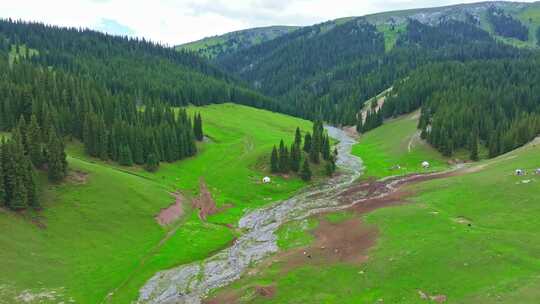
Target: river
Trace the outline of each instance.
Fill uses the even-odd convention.
[[[252,211],[240,219],[238,226],[246,232],[235,241],[233,245],[206,259],[160,272],[150,279],[140,291],[138,303],[155,303],[163,304],[176,303],[199,304],[210,291],[225,286],[238,279],[249,267],[274,253],[278,251],[276,232],[280,226],[289,221],[300,220],[321,213],[341,210],[348,207],[338,200],[338,195],[354,182],[362,174],[362,161],[358,157],[351,155],[351,150],[356,141],[340,129],[328,126],[326,130],[330,136],[338,141],[337,147],[338,153],[337,164],[340,174],[319,184],[309,187],[287,200],[275,203],[269,206]]]

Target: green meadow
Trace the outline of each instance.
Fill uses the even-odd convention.
[[[407,174],[427,171],[423,169],[421,165],[423,161],[428,161],[431,166],[428,171],[436,171],[444,169],[448,167],[444,158],[440,153],[420,139],[417,128],[418,120],[418,114],[414,113],[389,121],[385,122],[382,126],[361,135],[359,143],[354,146],[352,152],[363,160],[365,169],[364,174],[364,178],[380,178],[390,176]]]
[[[365,225],[376,228],[379,232],[375,246],[368,251],[369,260],[362,264],[336,263],[317,267],[304,265],[285,272],[281,264],[273,264],[257,275],[245,277],[227,289],[240,291],[242,303],[436,303],[423,299],[421,295],[446,297],[445,303],[537,303],[540,296],[540,226],[540,206],[538,198],[540,194],[540,176],[534,174],[534,169],[540,167],[540,146],[538,142],[497,158],[475,164],[459,175],[408,186],[406,191],[413,194],[402,204],[377,210],[362,217]],[[291,240],[304,240],[298,244],[302,246],[312,237],[309,229],[301,231],[309,225],[290,224],[288,234],[294,236]],[[256,286],[271,286],[275,286],[275,294],[271,297],[261,297],[255,291]],[[337,222],[352,215],[340,212],[326,217]],[[514,172],[519,167],[529,172],[526,176],[515,176]]]
[[[44,176],[40,177],[44,211],[16,214],[0,210],[0,247],[8,250],[0,250],[0,269],[12,274],[0,281],[0,298],[10,301],[24,293],[33,297],[28,303],[53,303],[75,301],[79,303],[129,303],[138,296],[138,289],[157,271],[202,259],[228,245],[236,235],[236,231],[221,224],[234,224],[248,210],[289,196],[306,184],[296,177],[274,177],[271,184],[264,185],[260,182],[267,170],[267,159],[272,147],[282,138],[288,142],[292,141],[296,127],[306,130],[311,129],[310,122],[283,115],[232,104],[223,104],[189,109],[191,113],[200,112],[203,118],[205,131],[210,139],[200,145],[197,157],[170,164],[163,163],[159,171],[154,174],[145,172],[141,169],[129,169],[85,157],[80,144],[72,143],[68,148],[70,169],[74,172],[67,182],[60,185],[49,185]],[[160,210],[175,202],[170,192],[180,189],[189,198],[198,193],[199,178],[204,178],[219,207],[228,204],[229,208],[209,218],[208,222],[202,222],[188,204],[184,204],[184,217],[169,227],[159,227],[154,217]],[[47,298],[54,291],[55,297]]]

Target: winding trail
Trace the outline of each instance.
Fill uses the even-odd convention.
[[[278,251],[276,232],[280,226],[287,222],[306,218],[316,214],[343,210],[366,201],[382,198],[396,191],[402,184],[443,176],[449,173],[421,174],[390,178],[370,183],[359,184],[354,182],[362,173],[362,162],[358,157],[351,155],[351,148],[357,142],[342,130],[332,127],[326,127],[329,135],[339,141],[337,164],[340,168],[340,174],[320,184],[310,187],[291,198],[260,209],[255,210],[245,215],[239,222],[239,228],[246,231],[232,246],[204,260],[181,266],[158,273],[146,283],[139,293],[138,303],[170,304],[174,303],[199,304],[210,291],[225,286],[238,279],[251,266]]]

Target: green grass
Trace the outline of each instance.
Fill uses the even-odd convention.
[[[415,114],[411,114],[389,121],[385,122],[382,126],[362,135],[358,144],[353,147],[353,154],[362,158],[365,168],[364,177],[371,177],[380,178],[388,176],[399,175],[425,171],[421,166],[422,161],[428,161],[431,165],[430,170],[439,170],[447,168],[445,160],[437,151],[423,141],[420,140],[416,129],[418,121]],[[399,165],[401,169],[392,169]]]
[[[277,232],[278,239],[277,243],[280,249],[285,250],[293,248],[302,247],[309,245],[314,239],[313,235],[308,231],[313,230],[317,227],[319,223],[317,219],[313,218],[310,218],[299,221],[295,221],[287,223],[280,227]]]
[[[362,265],[336,264],[315,267],[303,266],[284,274],[280,264],[274,264],[255,277],[246,277],[232,285],[231,289],[250,291],[255,285],[273,284],[276,288],[275,296],[269,299],[252,295],[246,303],[379,303],[428,303],[420,298],[419,290],[431,295],[444,295],[448,297],[447,303],[538,303],[540,280],[540,205],[537,200],[540,195],[540,176],[532,175],[518,177],[513,174],[516,168],[524,168],[530,172],[540,165],[540,144],[535,144],[498,158],[476,164],[484,167],[480,171],[410,186],[409,191],[416,194],[406,204],[377,210],[363,217],[367,224],[379,229],[379,238],[375,247],[369,251],[369,260]]]
[[[388,52],[393,49],[395,45],[400,34],[406,30],[406,24],[396,25],[393,31],[390,25],[385,23],[386,24],[377,24],[377,28],[379,32],[383,33],[385,42],[385,51]]]
[[[306,130],[311,128],[310,122],[283,115],[232,104],[225,104],[198,108],[189,108],[190,112],[201,112],[207,133],[211,141],[200,145],[200,153],[197,157],[170,164],[162,164],[160,171],[152,175],[139,169],[129,169],[85,157],[80,144],[69,144],[70,169],[89,173],[87,183],[79,184],[70,182],[57,186],[48,185],[42,176],[42,196],[45,207],[42,212],[21,215],[0,211],[0,228],[4,233],[0,234],[0,270],[11,275],[0,277],[0,304],[5,297],[9,301],[26,289],[33,293],[41,291],[57,291],[60,295],[50,303],[67,302],[71,298],[80,303],[100,303],[110,291],[115,293],[108,302],[115,303],[129,303],[137,297],[139,288],[157,271],[201,259],[229,245],[236,235],[235,230],[219,224],[236,224],[237,219],[248,210],[291,195],[306,184],[297,178],[274,177],[272,184],[264,185],[259,182],[266,173],[266,155],[281,138],[292,142],[296,126]],[[174,226],[165,228],[159,226],[154,219],[159,210],[171,204],[174,199],[167,193],[179,188],[189,195],[198,193],[198,178],[203,176],[219,205],[230,203],[233,207],[210,218],[208,223],[201,222],[196,213],[186,207],[186,216]],[[47,227],[43,230],[31,221],[35,217]]]

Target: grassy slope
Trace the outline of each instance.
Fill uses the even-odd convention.
[[[416,128],[417,124],[417,114],[410,114],[391,121],[387,122],[382,126],[362,135],[358,144],[353,147],[353,154],[361,157],[364,163],[365,170],[364,177],[375,177],[379,178],[388,176],[405,174],[422,171],[421,164],[424,160],[430,162],[431,166],[431,170],[439,170],[447,167],[445,160],[437,151],[419,139]],[[395,165],[399,165],[401,169],[391,170]],[[409,151],[409,142],[412,150]]]
[[[245,210],[288,196],[305,184],[301,180],[275,178],[275,183],[260,186],[259,181],[264,174],[259,163],[273,145],[282,138],[291,141],[296,127],[307,129],[311,127],[309,122],[278,114],[236,105],[224,104],[189,110],[202,112],[205,130],[213,141],[202,145],[200,156],[173,164],[163,164],[162,169],[153,175],[136,170],[128,171],[122,168],[85,158],[80,152],[80,146],[70,146],[70,168],[90,173],[88,182],[83,185],[69,183],[59,186],[44,186],[45,209],[37,215],[28,214],[24,217],[0,211],[0,230],[7,232],[0,235],[0,269],[13,275],[0,277],[0,294],[0,299],[11,299],[25,288],[34,293],[44,288],[48,291],[55,290],[62,294],[58,299],[68,300],[72,297],[79,303],[98,303],[111,291],[117,288],[110,302],[117,303],[128,303],[137,296],[138,288],[158,270],[200,259],[228,245],[236,232],[214,222],[235,224],[237,219]],[[203,176],[219,203],[233,203],[234,207],[220,215],[212,216],[209,223],[202,223],[194,212],[188,212],[173,235],[161,246],[156,245],[175,227],[161,228],[152,217],[174,200],[167,192],[180,188],[188,193],[196,191],[199,176]],[[38,216],[47,228],[42,230],[26,218]]]
[[[369,251],[370,260],[362,265],[336,264],[320,267],[304,266],[284,274],[279,265],[273,265],[256,277],[245,278],[234,284],[231,288],[249,290],[245,297],[249,303],[387,303],[428,303],[419,296],[419,290],[431,295],[446,295],[449,303],[538,303],[540,291],[540,223],[537,219],[540,215],[540,207],[538,203],[540,176],[531,174],[524,177],[517,177],[513,173],[516,168],[523,168],[531,172],[540,165],[540,142],[477,165],[479,169],[466,174],[410,186],[410,190],[415,194],[407,204],[378,210],[365,216],[364,221],[380,230],[377,245]],[[257,297],[250,286],[276,285],[276,294],[272,299]],[[295,240],[308,238],[297,231],[289,231],[296,235]]]

